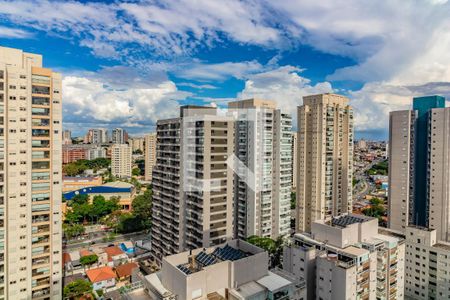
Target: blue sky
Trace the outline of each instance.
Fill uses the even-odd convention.
[[[206,0],[125,1],[0,1],[0,45],[42,54],[46,66],[63,73],[64,126],[80,136],[89,127],[123,127],[136,136],[153,130],[157,119],[177,116],[179,105],[189,103],[224,106],[232,99],[259,97],[277,101],[279,107],[295,116],[296,106],[301,105],[303,95],[334,91],[348,96],[355,111],[355,125],[358,137],[386,139],[389,111],[410,108],[411,97],[429,94],[440,94],[450,98],[450,4],[445,0],[384,0],[376,1],[342,0],[302,1],[236,0],[213,1]]]

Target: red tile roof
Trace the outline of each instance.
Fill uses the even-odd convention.
[[[65,264],[72,261],[69,253],[65,252],[63,254],[63,263]]]
[[[116,246],[112,246],[104,249],[104,250],[108,257],[108,261],[112,261],[112,257],[123,254],[125,253],[118,247]]]
[[[95,269],[91,269],[86,271],[86,274],[91,282],[94,283],[116,278],[116,275],[111,267],[106,266],[104,267],[97,268]]]
[[[134,269],[138,268],[138,264],[134,262],[130,262],[130,263],[123,264],[116,267],[116,272],[119,278],[125,277],[127,276],[131,276],[132,273]]]
[[[80,255],[80,257],[89,256],[89,255],[93,255],[94,253],[88,250],[84,249],[83,249],[79,251]]]

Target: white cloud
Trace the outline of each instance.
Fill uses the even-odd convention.
[[[75,76],[73,75],[63,77],[64,106],[64,120],[65,124],[71,124],[75,123],[82,124],[107,124],[111,126],[115,124],[125,127],[142,127],[143,129],[153,126],[158,119],[176,117],[178,113],[179,100],[185,99],[190,93],[178,91],[176,85],[172,82],[167,80],[157,84],[152,87],[130,86],[126,89],[117,89],[112,86],[110,82],[98,76],[86,77]]]
[[[204,89],[217,89],[217,87],[213,85],[209,84],[197,84],[186,82],[181,82],[183,83],[178,83],[177,86],[189,87],[192,88],[201,90]]]
[[[0,26],[0,37],[5,38],[15,38],[20,39],[29,38],[33,36],[33,34],[27,31],[15,28],[10,28],[2,26]]]
[[[310,80],[300,75],[302,70],[296,67],[290,66],[284,66],[276,69],[249,76],[245,83],[243,91],[238,94],[238,98],[242,99],[251,98],[259,98],[276,101],[278,105],[284,112],[289,113],[294,117],[296,116],[296,110],[297,106],[302,104],[302,97],[307,95],[314,94],[324,93],[333,91],[330,82],[321,82],[313,85]]]
[[[260,63],[256,61],[246,61],[242,62],[226,62],[213,64],[209,64],[198,62],[186,65],[175,72],[176,76],[183,78],[204,81],[222,81],[228,79],[232,77],[239,79],[244,79],[250,75],[263,71],[264,67]]]

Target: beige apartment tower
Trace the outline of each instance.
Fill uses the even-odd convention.
[[[144,138],[144,147],[145,161],[144,165],[145,171],[145,179],[146,181],[150,181],[152,180],[152,176],[153,168],[156,163],[156,133],[149,133],[151,134],[147,134]]]
[[[311,231],[311,223],[317,220],[329,220],[333,217],[352,211],[352,185],[353,151],[353,113],[346,97],[335,94],[320,94],[303,97],[303,106],[298,106],[297,176],[296,231],[307,232]]]
[[[156,164],[153,169],[153,201],[152,214],[153,224],[151,233],[152,241],[152,253],[155,259],[160,262],[163,257],[187,250],[218,245],[233,238],[233,172],[226,163],[229,156],[233,155],[234,147],[234,121],[226,116],[218,116],[214,107],[183,106],[180,110],[180,118],[157,121]]]
[[[127,144],[114,144],[111,148],[111,172],[113,176],[121,178],[130,178],[132,174],[132,147]]]
[[[22,50],[0,47],[0,222],[0,299],[60,299],[62,294],[61,280],[62,276],[61,199],[62,119],[61,96],[61,75],[42,67],[42,56],[24,52]]]

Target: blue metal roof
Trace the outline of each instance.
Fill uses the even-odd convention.
[[[130,193],[132,188],[121,188],[106,186],[94,186],[92,187],[88,187],[80,189],[73,191],[67,192],[63,194],[65,199],[67,200],[71,200],[74,196],[81,194],[81,195],[86,194],[97,194],[118,193]]]

